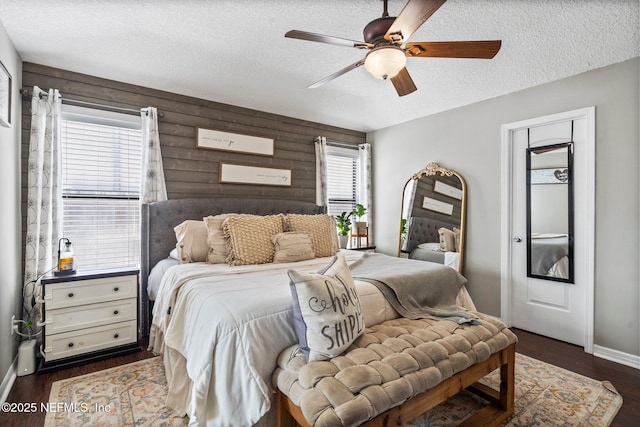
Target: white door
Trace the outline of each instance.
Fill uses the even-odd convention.
[[[593,331],[593,231],[594,209],[593,201],[594,183],[594,109],[590,108],[503,125],[503,181],[502,302],[502,318],[511,326],[585,347],[586,351],[591,352]],[[530,253],[527,243],[527,171],[526,166],[527,148],[535,148],[572,141],[572,122],[573,126],[573,169],[574,213],[573,254],[574,284],[528,276],[527,260]],[[549,212],[554,208],[550,201]]]

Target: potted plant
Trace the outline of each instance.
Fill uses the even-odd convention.
[[[350,218],[352,213],[347,214],[347,212],[342,212],[341,214],[336,216],[336,223],[338,231],[339,240],[340,246],[342,249],[346,248],[348,241],[348,237],[351,224]]]
[[[365,216],[366,209],[363,205],[358,203],[355,208],[351,211],[350,215],[354,216],[359,220],[355,222],[355,225],[356,234],[363,237],[367,236],[367,221],[360,221],[361,217]]]

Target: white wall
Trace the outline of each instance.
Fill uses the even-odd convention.
[[[11,128],[7,128],[0,125],[0,146],[2,155],[0,155],[0,259],[0,384],[3,381],[16,354],[17,345],[10,333],[11,314],[15,314],[17,318],[21,318],[21,238],[21,206],[20,197],[21,175],[20,167],[21,161],[20,143],[21,129],[21,98],[18,92],[21,86],[22,64],[21,60],[0,22],[0,60],[12,76],[12,97]]]
[[[411,174],[433,161],[459,172],[467,182],[468,198],[465,275],[469,280],[469,291],[479,310],[500,316],[500,253],[501,125],[527,119],[596,105],[596,207],[595,344],[633,355],[640,355],[640,306],[638,265],[640,260],[639,199],[639,104],[640,58],[624,62],[486,101],[418,119],[368,134],[367,139],[372,145],[376,245],[379,251],[394,255],[397,250],[397,232],[401,209],[401,192],[404,184]],[[410,96],[430,96],[426,86]]]

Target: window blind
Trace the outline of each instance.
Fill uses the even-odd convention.
[[[327,172],[328,214],[335,216],[343,212],[350,212],[354,209],[357,202],[357,190],[358,152],[357,148],[351,149],[339,147],[333,147],[327,146]]]
[[[140,209],[139,205],[141,154],[141,139],[140,120],[137,116],[114,117],[114,113],[107,113],[91,110],[79,114],[77,108],[71,112],[63,113],[61,125],[61,158],[63,215],[63,235],[74,244],[76,268],[86,269],[137,265],[139,261],[140,245]]]

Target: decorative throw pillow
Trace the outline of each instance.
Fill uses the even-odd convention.
[[[241,265],[269,263],[273,261],[274,252],[274,248],[271,240],[272,236],[283,232],[283,214],[278,215],[258,216],[236,215],[231,216],[225,219],[223,223],[223,231],[228,252],[227,264],[236,266]]]
[[[222,214],[220,215],[204,217],[203,220],[206,225],[208,232],[207,242],[209,247],[206,262],[212,264],[225,263],[229,253],[227,249],[223,231],[223,224],[224,220],[234,214]]]
[[[295,232],[307,232],[311,234],[312,238],[312,246],[316,257],[325,257],[334,256],[337,252],[339,248],[336,225],[335,220],[332,216],[324,214],[311,215],[297,214],[287,214],[286,218],[287,230]]]
[[[443,227],[438,230],[440,243],[440,250],[444,252],[456,252],[455,239],[455,235],[453,231]]]
[[[294,262],[316,258],[312,247],[311,236],[308,232],[284,232],[276,235],[272,237],[272,242],[275,250],[273,262],[277,263]]]
[[[178,258],[181,263],[202,262],[206,260],[209,247],[207,241],[207,227],[203,221],[191,220],[186,220],[174,228],[177,242],[176,247],[178,254]]]
[[[460,252],[461,231],[459,228],[455,227],[454,226],[453,230],[455,237],[455,250],[456,252]]]
[[[295,328],[301,350],[305,355],[307,361],[328,360],[344,352],[363,332],[365,326],[360,301],[351,274],[343,256],[336,256],[327,267],[318,273],[305,273],[292,270],[288,270],[293,303]]]

